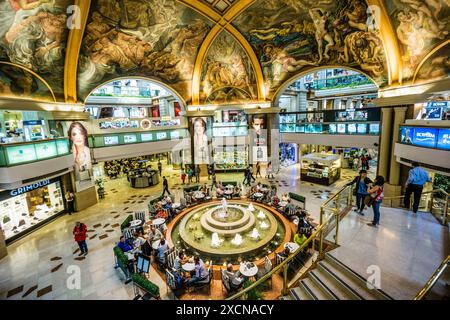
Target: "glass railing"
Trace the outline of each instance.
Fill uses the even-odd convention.
[[[70,154],[69,143],[69,138],[56,138],[58,139],[38,140],[40,141],[23,142],[8,144],[4,144],[0,145],[0,167],[6,167],[19,165],[64,156]]]
[[[113,146],[133,144],[153,142],[157,142],[167,140],[175,140],[189,137],[188,129],[177,129],[175,130],[155,130],[149,131],[129,132],[119,133],[91,135],[89,138],[89,146],[92,148],[110,147]]]
[[[329,199],[321,206],[320,213],[320,224],[315,229],[312,235],[304,242],[299,247],[296,251],[283,261],[278,264],[269,272],[255,282],[248,281],[242,290],[226,299],[229,300],[241,300],[278,299],[279,297],[287,294],[289,289],[287,273],[290,263],[299,256],[304,254],[305,250],[313,250],[312,256],[316,256],[320,259],[324,258],[325,250],[325,242],[330,235],[335,246],[338,244],[339,223],[341,219],[341,215],[352,205],[352,186],[346,186],[337,192],[333,197]],[[281,290],[269,290],[269,285],[273,276],[278,276],[278,272],[282,272],[283,286]]]
[[[449,254],[442,262],[439,267],[438,267],[430,278],[425,285],[418,293],[414,298],[413,300],[418,300],[427,299],[429,295],[433,294],[433,290],[435,286],[438,282],[445,274],[450,264],[450,256]],[[438,297],[441,296],[441,293],[435,293]],[[447,289],[444,289],[444,295],[446,290]],[[431,297],[432,299],[435,297]]]
[[[337,135],[341,134],[350,135],[379,135],[380,131],[380,122],[372,122],[356,123],[352,122],[348,123],[338,122],[333,123],[306,123],[308,124],[300,123],[280,123],[280,133],[300,133],[323,134],[330,134]]]
[[[421,147],[438,149],[445,150],[450,150],[450,128],[427,127],[419,126],[400,126],[399,143],[407,144]]]

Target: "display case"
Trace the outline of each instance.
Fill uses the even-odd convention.
[[[323,185],[329,186],[340,178],[341,170],[341,160],[338,155],[330,154],[312,153],[312,154],[303,155],[301,163],[301,180]]]
[[[248,164],[248,152],[247,147],[243,145],[244,146],[223,146],[215,147],[213,151],[214,163],[214,167],[216,171],[242,170],[246,168]]]

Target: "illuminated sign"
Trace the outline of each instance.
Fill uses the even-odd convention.
[[[36,183],[15,189],[10,191],[10,195],[13,196],[15,196],[31,191],[47,185],[50,184],[50,179],[47,179]]]
[[[441,149],[450,150],[450,129],[439,129],[438,139],[437,144],[437,148]]]
[[[425,147],[435,147],[436,143],[437,133],[437,129],[433,128],[425,128],[415,127],[413,133],[413,139],[412,141],[414,145]]]

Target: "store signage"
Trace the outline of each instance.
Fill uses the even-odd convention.
[[[441,149],[450,150],[450,129],[439,129],[438,139],[437,144],[437,148]]]
[[[419,146],[426,147],[430,147],[434,148],[436,144],[437,133],[437,129],[433,128],[422,128],[416,127],[418,128],[414,128],[413,140],[413,144]]]
[[[36,183],[15,189],[10,191],[10,195],[12,196],[16,196],[33,190],[40,188],[49,184],[50,184],[50,179],[46,179]]]
[[[27,126],[44,125],[44,120],[26,120],[28,121],[23,121],[23,125]]]

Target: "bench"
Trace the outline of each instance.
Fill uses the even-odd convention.
[[[118,246],[116,246],[113,248],[115,263],[114,269],[120,268],[125,276],[125,284],[128,284],[131,280],[130,276],[130,272],[128,268],[128,258]]]
[[[300,208],[304,210],[306,205],[306,199],[305,197],[295,193],[291,192],[289,192],[289,195],[290,199],[298,201],[300,204]]]

